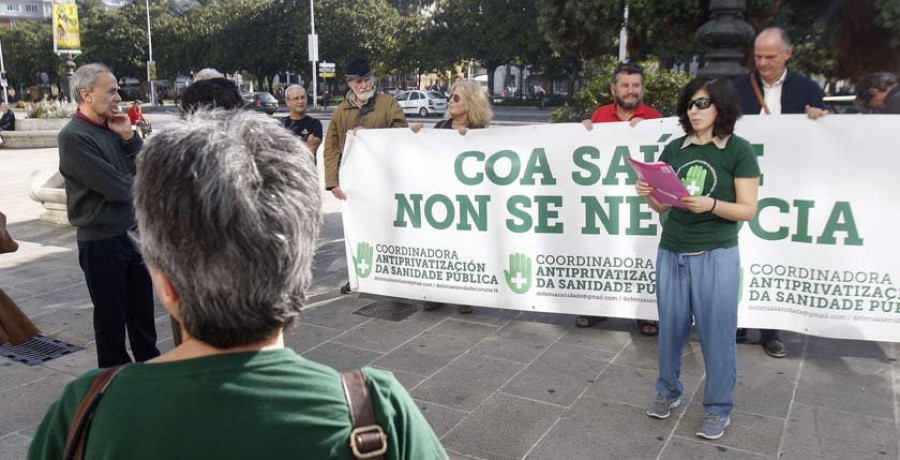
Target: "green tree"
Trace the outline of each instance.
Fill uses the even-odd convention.
[[[599,58],[588,60],[585,65],[585,87],[576,94],[570,102],[556,111],[551,116],[551,122],[573,122],[588,119],[596,108],[613,102],[611,87],[612,73],[618,64],[617,56],[607,55]],[[675,72],[660,68],[660,61],[652,56],[637,63],[645,69],[644,83],[644,103],[658,110],[665,116],[674,114],[678,96],[681,88],[689,82],[692,76],[683,72]]]
[[[365,56],[371,60],[375,72],[381,75],[388,74],[391,70],[388,65],[393,59],[399,46],[398,33],[401,23],[401,14],[385,0],[321,0],[316,4],[317,20],[317,32],[319,36],[319,59],[337,63],[337,72],[342,75],[348,62],[356,56]]]
[[[36,75],[40,72],[46,72],[52,81],[57,81],[60,74],[61,60],[53,52],[53,42],[51,26],[48,22],[38,21],[24,21],[13,27],[7,28],[0,28],[0,40],[3,44],[4,62],[10,86],[14,88],[20,86],[27,87],[37,82]]]
[[[413,16],[423,11],[423,9],[431,7],[435,2],[435,0],[389,0],[390,5],[399,11],[403,16]]]
[[[495,69],[504,64],[522,64],[536,62],[546,47],[537,26],[537,5],[534,0],[444,0],[435,3],[435,12],[433,16],[433,28],[430,41],[435,49],[444,50],[441,57],[446,62],[456,62],[472,59],[479,61],[488,73],[488,89],[493,94]]]

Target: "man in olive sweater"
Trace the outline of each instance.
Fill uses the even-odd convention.
[[[110,70],[101,64],[87,64],[76,70],[73,79],[73,87],[78,107],[75,117],[59,132],[60,171],[65,180],[69,221],[75,226],[79,260],[94,307],[93,320],[99,367],[107,367],[132,362],[125,345],[126,328],[135,360],[145,361],[160,355],[157,348],[151,279],[141,256],[126,232],[136,226],[131,191],[135,170],[135,158],[142,145],[142,140],[133,133],[129,117],[120,110],[117,80]]]

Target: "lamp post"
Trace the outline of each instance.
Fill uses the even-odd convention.
[[[623,25],[620,31],[619,40],[619,62],[624,62],[627,58],[628,24],[629,6],[627,1],[624,8],[623,17]]]
[[[309,36],[309,58],[312,63],[312,82],[313,104],[314,109],[318,109],[317,98],[317,73],[318,47],[317,36],[315,32],[314,7],[314,1],[310,0],[310,14],[311,32]]]
[[[147,63],[147,78],[149,83],[150,91],[149,99],[152,105],[155,94],[151,71],[151,67],[155,65],[152,53],[152,38],[151,34],[150,11],[149,0],[145,0],[148,42],[148,49],[149,59]]]
[[[2,46],[2,42],[0,42],[0,78],[2,78],[2,82],[3,100],[4,103],[8,104],[8,94],[7,88],[8,82],[6,74],[5,67],[3,59]]]
[[[698,40],[709,49],[705,55],[705,65],[698,71],[698,75],[717,77],[729,77],[746,74],[747,70],[741,65],[744,56],[740,48],[751,42],[755,34],[753,27],[743,19],[746,8],[747,0],[710,0],[710,20],[698,29],[697,34]]]

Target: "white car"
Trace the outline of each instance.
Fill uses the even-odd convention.
[[[426,117],[432,114],[443,115],[447,109],[448,105],[448,100],[440,93],[434,91],[414,90],[409,91],[404,91],[395,96],[398,102],[405,114],[417,114],[422,117]]]

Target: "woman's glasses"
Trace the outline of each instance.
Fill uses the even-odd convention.
[[[451,96],[451,100],[454,102],[459,103],[461,100],[462,99],[460,95],[459,94],[455,94]]]
[[[709,98],[697,98],[699,99],[692,100],[687,103],[687,110],[689,111],[695,106],[700,110],[705,110],[711,106],[712,102]]]

